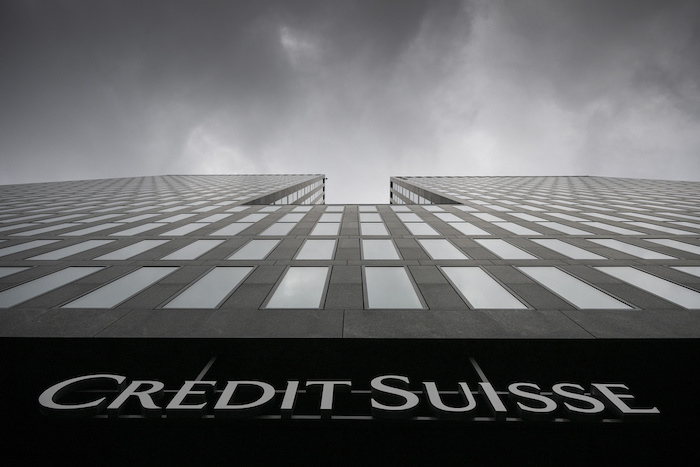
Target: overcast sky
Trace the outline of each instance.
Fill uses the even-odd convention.
[[[696,1],[643,0],[393,1],[203,1],[1,0],[0,11],[0,184],[164,174],[251,173],[326,173],[328,203],[387,203],[390,175],[593,175],[700,180],[700,3]]]

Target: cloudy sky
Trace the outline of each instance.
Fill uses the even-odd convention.
[[[251,1],[1,0],[0,15],[0,184],[161,174],[238,173],[324,173],[328,176],[327,203],[388,202],[389,175],[595,175],[700,180],[700,1],[641,0],[391,1],[309,0]]]

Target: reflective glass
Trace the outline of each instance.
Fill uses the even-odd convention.
[[[198,240],[162,258],[162,260],[192,260],[197,258],[224,242],[224,240]]]
[[[344,210],[344,206],[338,205],[335,205],[331,206],[327,206],[325,210],[327,212],[343,212]]]
[[[634,268],[633,267],[597,267],[596,269],[662,298],[666,300],[686,308],[695,309],[700,308],[700,293],[696,291],[682,286]]]
[[[70,223],[62,223],[64,224],[55,225],[37,229],[30,230],[12,234],[14,236],[29,236],[36,235],[48,232],[74,227],[82,227],[82,224]]]
[[[491,214],[485,213],[478,213],[476,212],[471,214],[475,216],[482,220],[489,222],[502,222],[505,220]]]
[[[110,234],[112,236],[131,236],[160,227],[167,225],[162,223],[146,223],[135,227],[114,233]]]
[[[361,222],[381,222],[382,220],[381,216],[377,213],[361,213],[363,212],[359,213],[359,218]]]
[[[264,236],[283,236],[288,234],[296,225],[295,223],[285,223],[277,222],[270,226],[259,235]]]
[[[69,267],[42,277],[0,292],[0,308],[8,308],[26,301],[41,295],[94,273],[102,269],[102,267]]]
[[[122,260],[129,259],[139,254],[159,246],[168,242],[168,240],[143,240],[132,245],[119,249],[96,258],[96,260]]]
[[[387,240],[379,239],[362,239],[362,251],[363,259],[368,260],[396,260],[401,259],[396,249],[392,240],[386,239]]]
[[[677,229],[666,227],[656,225],[645,222],[627,222],[625,223],[633,226],[640,227],[660,231],[677,235],[697,235],[697,233],[692,232],[684,230]]]
[[[427,205],[422,207],[424,208],[424,209],[431,212],[439,212],[444,211],[444,209],[438,206],[432,205]]]
[[[213,236],[234,236],[246,229],[252,225],[252,223],[232,223],[225,227],[214,232],[209,235]]]
[[[520,260],[521,259],[537,259],[536,257],[513,245],[501,239],[476,239],[474,240],[500,257],[504,259]]]
[[[321,301],[330,267],[290,267],[282,279],[265,308],[320,308],[322,304]]]
[[[537,224],[566,234],[573,235],[594,235],[590,232],[589,232],[556,222],[537,222]]]
[[[699,277],[700,277],[700,266],[681,266],[677,267],[673,267],[673,269],[679,270],[679,271]]]
[[[477,227],[470,223],[466,222],[452,222],[448,224],[454,228],[458,230],[465,235],[471,236],[486,235],[491,235],[485,231],[478,227]]]
[[[605,293],[555,267],[518,267],[518,269],[577,307],[581,309],[629,309],[632,308]]]
[[[541,233],[532,230],[515,223],[507,222],[498,222],[493,224],[505,229],[515,234],[522,235],[541,235]]]
[[[217,307],[243,280],[254,267],[215,267],[174,299],[165,305],[164,308],[212,309]]]
[[[377,210],[376,206],[373,206],[362,205],[358,206],[358,211],[361,212],[376,212]]]
[[[402,222],[423,222],[423,219],[418,216],[417,214],[413,213],[398,213],[397,216]]]
[[[1,248],[0,249],[0,257],[9,255],[20,252],[54,243],[59,240],[36,240],[17,245]]]
[[[29,269],[29,267],[0,267],[0,278],[14,274],[25,270]]]
[[[369,309],[420,309],[424,308],[404,267],[364,267],[368,305]]]
[[[462,219],[451,213],[435,213],[434,215],[443,221],[448,222],[458,222],[462,221]]]
[[[128,299],[178,269],[177,267],[144,267],[132,272],[77,299],[61,307],[63,308],[111,308]]]
[[[590,259],[607,259],[604,257],[596,254],[557,239],[530,239],[534,242],[559,253],[572,259],[579,259],[583,260]]]
[[[254,239],[249,242],[238,250],[227,259],[234,260],[263,260],[281,240],[271,239],[266,240]]]
[[[237,222],[243,222],[243,223],[247,222],[252,223],[257,222],[268,216],[268,214],[258,213],[252,213],[238,220]]]
[[[297,206],[291,210],[293,211],[291,212],[309,212],[312,208],[312,206]]]
[[[545,219],[541,218],[525,213],[512,212],[510,215],[530,222],[541,221],[545,221]]]
[[[300,260],[329,260],[333,259],[336,244],[336,240],[332,239],[307,239],[302,246],[295,259]]]
[[[611,231],[612,232],[623,235],[646,235],[640,232],[611,225],[599,222],[583,222],[582,224],[597,228],[603,230]]]
[[[177,215],[171,216],[167,218],[161,220],[158,222],[167,223],[171,223],[180,221],[191,217],[195,215],[193,214],[179,214]]]
[[[589,241],[596,243],[605,247],[613,249],[644,259],[675,259],[674,257],[650,250],[612,239],[589,239]]]
[[[246,206],[236,206],[226,210],[225,212],[232,212],[230,213],[237,212],[241,212],[246,210],[250,208]]]
[[[645,241],[647,241],[655,243],[661,245],[684,251],[700,255],[700,246],[688,244],[688,243],[678,241],[669,239],[649,239]]]
[[[360,223],[360,231],[361,235],[366,236],[388,236],[389,232],[388,231],[383,223]]]
[[[27,259],[34,260],[57,260],[107,244],[113,242],[113,240],[90,240],[78,244],[56,250]]]
[[[410,212],[410,208],[407,206],[395,206],[391,206],[391,208],[394,212]]]
[[[406,228],[410,231],[412,235],[419,236],[439,236],[440,234],[428,224],[423,222],[413,222],[409,223],[405,223]]]
[[[469,304],[476,309],[526,309],[527,307],[517,299],[499,283],[483,270],[478,267],[441,267],[442,270]]]
[[[446,239],[419,239],[418,241],[432,259],[437,260],[464,259],[468,259],[468,257],[456,247]]]
[[[340,226],[340,223],[317,223],[309,235],[314,236],[334,236],[338,235],[339,230]]]
[[[340,222],[342,219],[342,213],[325,213],[320,216],[318,223],[319,222]]]
[[[199,220],[196,222],[207,223],[211,223],[220,221],[231,216],[231,214],[226,214],[221,213],[217,214],[214,214]]]
[[[302,218],[306,215],[303,213],[289,213],[284,215],[277,221],[280,222],[292,222],[296,223],[302,220]]]

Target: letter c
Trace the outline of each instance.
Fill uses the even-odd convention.
[[[105,379],[115,381],[118,385],[120,392],[125,387],[126,376],[107,374],[95,374],[72,378],[53,385],[44,391],[39,398],[42,413],[49,415],[68,416],[90,416],[95,415],[101,412],[107,404],[107,397],[102,397],[92,401],[74,404],[62,404],[56,400],[72,391],[87,387],[93,386],[97,381]]]

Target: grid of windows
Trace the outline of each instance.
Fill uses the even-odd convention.
[[[329,206],[308,204],[323,201],[323,175],[273,176],[175,176],[7,186],[0,187],[0,309],[8,313],[37,308],[60,314],[61,310],[161,310],[176,313],[203,309],[234,313],[239,310],[408,310],[439,311],[508,310],[580,313],[586,310],[604,310],[612,313],[654,306],[658,310],[700,309],[700,222],[700,184],[587,177],[400,177],[392,180],[392,190],[405,198],[392,198],[392,205]],[[435,204],[410,192],[448,199],[453,203]]]

